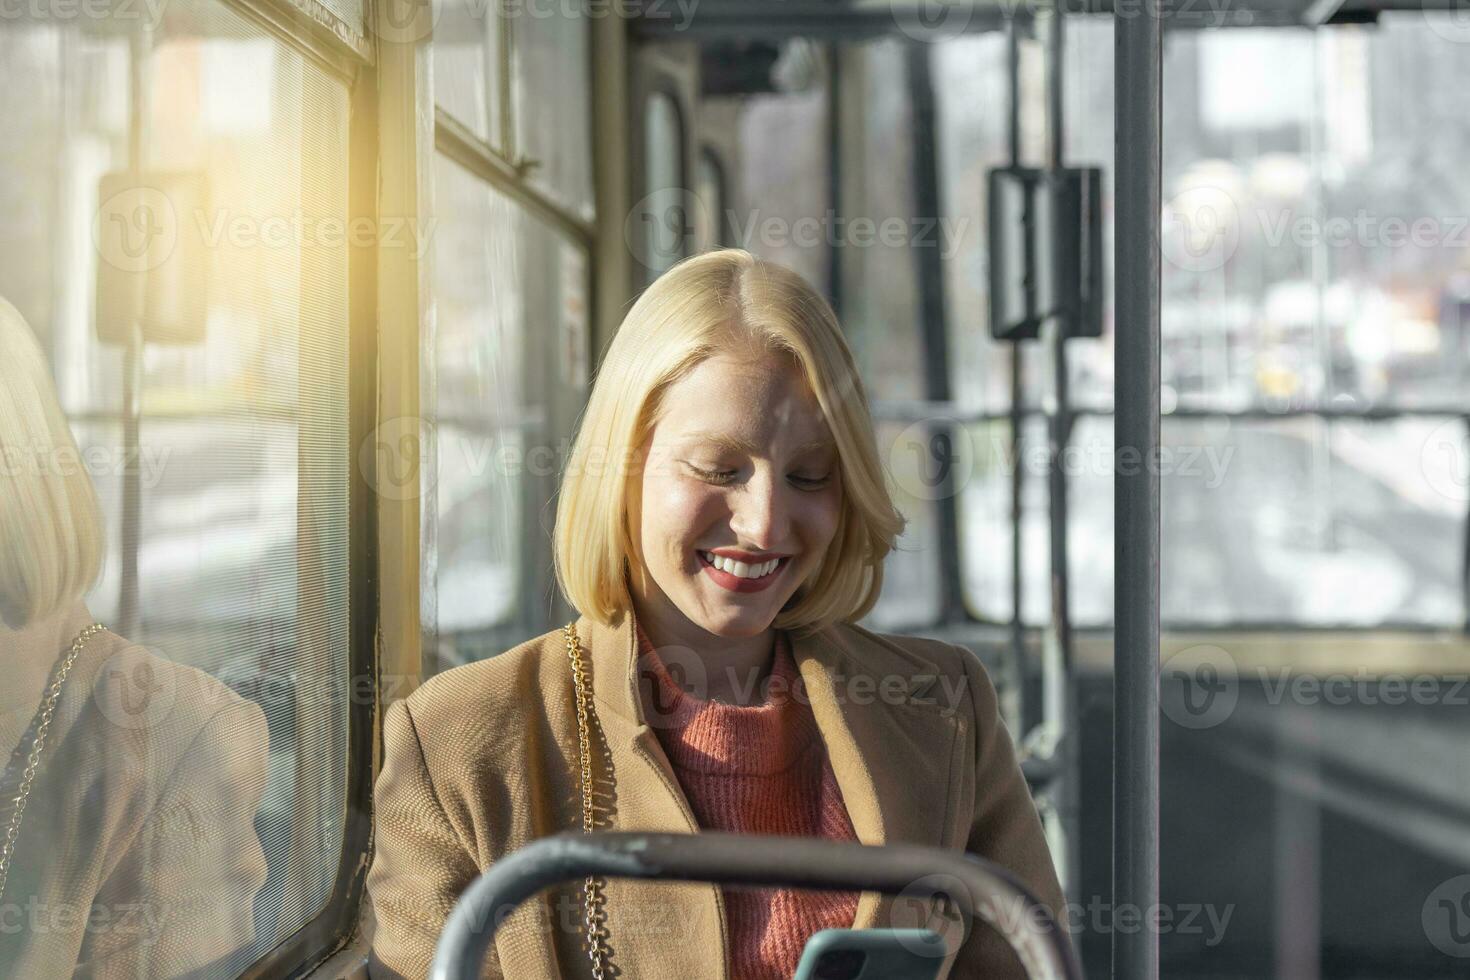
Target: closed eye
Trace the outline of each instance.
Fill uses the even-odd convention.
[[[723,470],[702,468],[686,462],[688,468],[701,479],[714,485],[724,485],[730,483],[738,474],[738,470]],[[810,477],[793,474],[789,478],[793,484],[804,490],[815,490],[823,487],[830,482],[831,474],[818,477]]]
[[[699,478],[716,485],[723,485],[733,479],[737,471],[733,470],[709,470],[685,463]]]

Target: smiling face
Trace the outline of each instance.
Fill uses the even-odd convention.
[[[838,528],[842,497],[838,457],[828,427],[801,370],[789,357],[773,353],[754,360],[719,354],[704,361],[664,393],[659,421],[639,453],[643,467],[630,488],[631,527],[643,561],[634,561],[630,584],[640,616],[657,624],[667,633],[689,635],[689,624],[721,637],[752,637],[766,630],[800,585],[819,566]]]

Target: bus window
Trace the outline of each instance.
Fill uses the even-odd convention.
[[[87,930],[35,929],[7,949],[6,975],[71,975],[77,961],[120,975],[234,975],[290,939],[332,901],[346,829],[349,709],[349,493],[352,455],[348,427],[348,83],[221,2],[174,5],[150,31],[128,18],[12,19],[0,34],[0,84],[15,97],[0,122],[1,296],[15,308],[4,356],[12,370],[33,336],[41,373],[31,405],[58,403],[79,450],[69,471],[85,476],[100,501],[101,575],[88,593],[58,597],[52,616],[13,617],[0,642],[27,651],[28,676],[43,680],[82,620],[106,626],[81,642],[44,750],[54,761],[34,781],[5,897],[76,909]],[[54,431],[42,453],[23,455],[9,477],[40,479],[72,451]],[[89,919],[131,904],[153,916],[134,924],[156,933],[141,945]],[[9,733],[17,738],[38,701],[23,698]]]

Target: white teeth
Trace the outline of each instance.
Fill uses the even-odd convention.
[[[713,566],[741,578],[755,579],[764,577],[774,571],[780,563],[780,559],[772,559],[766,562],[754,565],[738,561],[706,552],[700,552],[701,556]]]

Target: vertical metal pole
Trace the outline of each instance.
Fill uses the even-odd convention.
[[[842,212],[841,187],[842,176],[841,159],[842,155],[840,97],[842,89],[841,60],[841,46],[830,43],[826,45],[827,83],[827,142],[828,206],[835,228],[837,218]],[[828,244],[828,299],[839,320],[843,315],[841,263],[835,245]]]
[[[1080,885],[1079,771],[1075,718],[1075,696],[1068,559],[1069,489],[1064,463],[1073,423],[1070,405],[1066,345],[1071,326],[1060,312],[1052,318],[1051,329],[1055,405],[1049,433],[1048,473],[1050,522],[1051,624],[1049,649],[1044,658],[1044,720],[1054,734],[1058,760],[1054,801],[1066,837],[1062,883],[1068,894],[1077,895]],[[1048,170],[1054,178],[1064,166],[1064,32],[1064,13],[1059,4],[1051,10],[1048,35]],[[1065,235],[1077,233],[1061,226],[1062,214],[1053,207],[1051,232],[1052,254],[1046,258],[1056,271]],[[1072,284],[1058,284],[1058,289],[1069,289]],[[1050,184],[1047,193],[1054,193],[1056,184]]]
[[[1007,20],[1007,44],[1009,95],[1007,139],[1011,166],[1017,168],[1020,164],[1020,89],[1019,66],[1020,55],[1019,48],[1020,43],[1017,13],[1013,10]]]
[[[1115,13],[1115,447],[1115,569],[1113,914],[1147,915],[1158,900],[1159,705],[1158,700],[1160,493],[1157,463],[1160,429],[1160,315],[1161,25],[1159,0],[1142,0],[1141,7]],[[1158,937],[1150,929],[1112,933],[1112,974],[1124,980],[1155,980],[1158,976]]]
[[[936,115],[930,45],[911,41],[904,52],[911,113],[911,172],[914,212],[923,219],[937,218],[940,213]],[[943,263],[936,245],[913,248],[918,294],[925,399],[947,403],[951,396]],[[957,495],[961,488],[956,485],[953,466],[945,464],[936,504],[940,547],[941,621],[955,624],[967,620],[963,592]],[[960,441],[970,437],[965,428],[940,424],[931,427],[927,439]],[[953,450],[946,447],[944,457],[952,458]]]
[[[1062,56],[1064,43],[1064,6],[1060,2],[1052,9],[1049,26],[1048,105],[1049,138],[1048,142],[1049,168],[1055,170],[1063,166],[1065,154],[1064,133],[1064,69]]]
[[[1462,530],[1462,559],[1461,580],[1462,602],[1462,632],[1470,636],[1470,508],[1467,509]],[[1467,441],[1466,445],[1470,448],[1470,416],[1464,416],[1461,420]],[[1466,505],[1470,505],[1469,498]]]
[[[1010,477],[1012,544],[1011,562],[1012,578],[1011,661],[1011,689],[1014,693],[1014,721],[1017,732],[1023,736],[1030,729],[1026,706],[1026,657],[1023,615],[1023,527],[1024,466],[1022,461],[1024,416],[1021,349],[1019,341],[1010,341]],[[1007,22],[1007,65],[1010,99],[1008,110],[1007,139],[1011,168],[1020,165],[1020,130],[1019,33],[1016,15],[1013,11]]]
[[[1051,640],[1055,647],[1045,682],[1048,689],[1046,720],[1061,738],[1067,730],[1069,714],[1066,691],[1071,673],[1071,647],[1067,535],[1068,486],[1063,464],[1072,425],[1066,355],[1066,341],[1069,325],[1060,313],[1052,315],[1050,326],[1054,392],[1054,409],[1049,430],[1048,475],[1050,522]],[[1063,166],[1062,99],[1062,12],[1056,8],[1050,14],[1047,87],[1049,132],[1047,170],[1054,177]],[[1063,235],[1076,232],[1059,227],[1060,217],[1053,207],[1050,234],[1052,253],[1044,258],[1057,270]]]
[[[143,382],[142,359],[144,341],[141,321],[135,320],[128,324],[128,336],[122,359],[122,439],[124,454],[124,467],[122,475],[120,526],[121,538],[119,596],[117,618],[113,627],[120,635],[138,640],[140,623],[139,555],[141,546],[142,498],[140,459],[142,386]],[[151,50],[151,35],[143,28],[131,35],[128,42],[129,87],[128,165],[130,182],[135,187],[141,184],[143,172],[143,146],[146,111],[147,60]]]
[[[1319,980],[1321,974],[1321,815],[1319,803],[1299,789],[1321,779],[1315,707],[1287,702],[1273,710],[1275,753],[1272,777],[1276,828],[1272,860],[1275,976],[1298,980]]]

